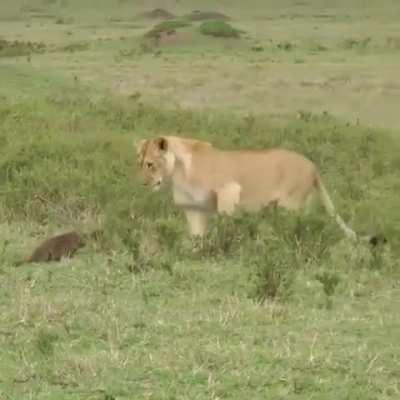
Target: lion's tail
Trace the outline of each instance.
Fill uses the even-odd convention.
[[[325,209],[330,216],[335,219],[335,220],[348,239],[355,241],[359,239],[364,240],[370,240],[371,237],[359,238],[353,229],[348,226],[337,212],[331,199],[326,189],[321,180],[320,176],[316,177],[315,185],[317,189],[322,203]]]

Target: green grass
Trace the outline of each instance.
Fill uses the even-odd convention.
[[[321,0],[298,2],[254,1],[251,6],[235,0],[225,9],[208,0],[201,3],[203,10],[224,12],[244,34],[240,40],[215,39],[198,34],[184,41],[145,52],[137,51],[144,35],[154,23],[136,16],[162,4],[132,6],[131,2],[98,1],[95,8],[88,1],[38,1],[1,3],[2,40],[39,43],[47,45],[44,54],[32,54],[30,61],[16,54],[0,58],[0,257],[0,399],[290,399],[398,399],[399,393],[400,214],[398,206],[400,155],[398,129],[398,54],[393,27],[397,24],[398,2],[385,0],[385,7],[337,1],[329,10]],[[151,193],[142,186],[135,159],[134,140],[163,133],[194,136],[225,148],[257,148],[277,146],[298,150],[318,164],[324,181],[342,217],[360,234],[382,232],[389,241],[383,248],[348,243],[337,226],[318,207],[308,216],[281,211],[213,218],[208,236],[201,242],[188,239],[183,214],[172,206],[169,192]],[[105,235],[78,252],[73,260],[15,268],[14,263],[28,254],[42,238],[73,228],[86,233],[102,227]],[[183,16],[200,6],[197,2],[173,3],[167,11]],[[55,23],[63,17],[69,24]],[[134,20],[138,29],[127,27]]]
[[[153,28],[155,22],[138,16],[159,6],[182,18],[200,7],[194,0],[183,3],[152,4],[109,1],[98,2],[94,8],[91,3],[74,0],[45,3],[39,0],[26,3],[21,0],[16,2],[4,1],[0,6],[3,40],[40,43],[46,43],[46,53],[32,55],[31,66],[42,73],[74,75],[85,82],[106,90],[127,95],[140,92],[142,100],[164,108],[172,105],[200,109],[211,106],[223,112],[232,111],[245,115],[249,113],[292,114],[303,108],[318,113],[327,110],[343,119],[383,127],[400,128],[396,107],[400,100],[398,65],[400,61],[396,32],[399,7],[397,2],[386,0],[384,8],[371,3],[362,8],[358,2],[337,2],[328,9],[322,0],[314,0],[301,3],[252,0],[251,7],[243,7],[243,3],[232,1],[227,7],[208,1],[201,3],[201,10],[208,12],[220,12],[231,16],[234,28],[244,32],[240,39],[220,39],[200,34],[197,23],[163,39],[157,46],[142,43],[143,36]],[[27,61],[21,56],[17,66],[13,57],[4,57],[0,63],[19,67]],[[8,82],[3,80],[1,90],[7,90]],[[69,23],[65,24],[57,23],[61,18]],[[367,37],[371,40],[363,45]]]
[[[395,365],[399,355],[395,350],[400,327],[395,316],[399,301],[398,260],[399,215],[394,206],[397,192],[398,142],[389,133],[345,124],[328,115],[301,116],[279,126],[267,118],[243,119],[235,116],[184,111],[163,111],[134,101],[105,98],[93,102],[82,92],[78,95],[66,90],[45,100],[2,103],[0,136],[2,143],[0,208],[3,216],[2,241],[1,335],[3,354],[0,390],[12,398],[34,394],[36,398],[131,398],[133,392],[136,398],[169,398],[183,394],[184,398],[208,398],[212,395],[230,398],[308,398],[315,395],[335,399],[339,388],[342,397],[395,398],[398,389]],[[281,146],[302,151],[317,162],[341,212],[361,233],[374,226],[386,234],[390,245],[376,251],[344,241],[337,227],[320,212],[300,218],[286,213],[239,216],[214,220],[208,239],[201,245],[188,242],[182,215],[171,207],[168,195],[147,193],[138,183],[132,139],[170,130],[193,133],[227,148]],[[83,250],[74,260],[56,265],[12,268],[13,262],[25,255],[39,237],[72,226],[87,232],[99,226],[107,230],[104,240]]]

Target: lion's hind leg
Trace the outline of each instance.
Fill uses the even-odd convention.
[[[299,186],[285,190],[278,194],[277,193],[276,199],[278,206],[291,210],[301,212],[306,215],[310,213],[314,207],[315,203],[316,195],[316,191],[314,185],[307,185],[303,186]]]
[[[302,210],[304,215],[310,215],[312,211],[316,209],[318,204],[317,199],[317,195],[315,190],[312,190],[305,196],[304,201],[302,205]]]

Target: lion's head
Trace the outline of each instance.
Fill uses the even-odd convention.
[[[168,142],[166,138],[162,137],[145,140],[141,140],[136,146],[139,166],[140,167],[145,185],[151,186],[153,190],[157,191],[170,176],[174,165],[174,157],[171,152],[168,151]]]

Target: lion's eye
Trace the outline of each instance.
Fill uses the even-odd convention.
[[[151,169],[153,167],[153,163],[151,162],[146,162],[145,165],[147,169]]]

